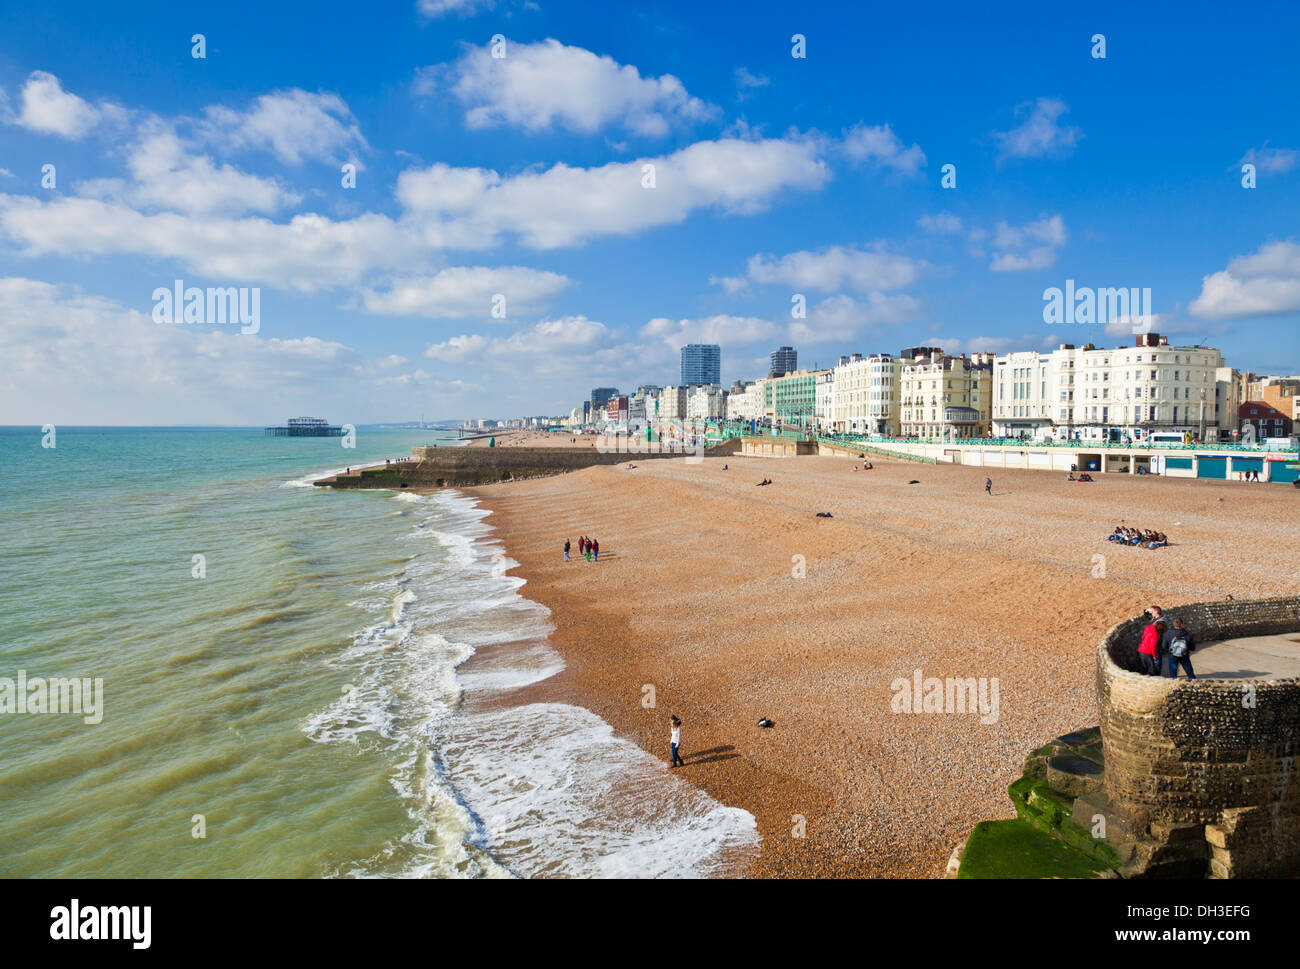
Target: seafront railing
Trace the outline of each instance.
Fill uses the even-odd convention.
[[[1053,441],[1013,438],[964,438],[864,436],[846,435],[820,435],[818,439],[832,442],[853,443],[955,445],[995,447],[1042,448],[1062,448],[1076,450],[1150,450],[1196,452],[1227,452],[1254,455],[1277,455],[1300,454],[1299,449],[1269,448],[1258,445],[1207,443],[1185,444],[1138,442],[1108,442],[1079,440]]]

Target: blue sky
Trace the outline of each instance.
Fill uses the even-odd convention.
[[[309,16],[251,4],[134,4],[126,11],[52,2],[0,14],[0,423],[267,423],[301,411],[348,422],[568,412],[594,386],[673,382],[681,342],[721,343],[724,381],[761,375],[775,345],[795,344],[803,365],[926,342],[956,352],[1132,342],[1126,323],[1048,326],[1041,318],[1046,287],[1150,287],[1157,332],[1218,347],[1242,371],[1300,373],[1300,65],[1293,53],[1300,13],[1292,4],[1254,4],[1248,18],[1219,4],[1095,4],[1069,11],[1047,4],[875,6],[754,3],[725,10],[669,2],[654,10],[583,3],[406,0],[367,6],[317,4]],[[180,278],[190,287],[259,287],[258,332],[223,325],[155,323],[153,291]],[[791,317],[792,295],[805,297],[807,318]],[[204,34],[206,58],[190,56],[194,33]],[[341,186],[344,164],[356,165],[356,188]],[[791,57],[793,34],[805,36],[806,58]],[[956,188],[940,185],[946,164],[956,165]],[[1245,163],[1255,165],[1255,188],[1241,186]],[[1105,34],[1106,58],[1092,57],[1096,33]],[[54,165],[55,185],[42,186],[42,166]]]

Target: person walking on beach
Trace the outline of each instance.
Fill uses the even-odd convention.
[[[1159,676],[1159,658],[1166,626],[1162,618],[1162,610],[1157,606],[1150,606],[1145,613],[1151,622],[1143,629],[1142,637],[1137,651],[1144,675]]]
[[[564,557],[564,561],[567,562],[569,561],[569,557],[571,545],[569,540],[567,538],[563,547]]]
[[[591,543],[591,548],[593,555],[593,560],[598,563],[599,541],[593,539]]]
[[[991,496],[991,492],[992,484],[991,478],[986,478],[986,493]]]
[[[671,731],[670,740],[672,759],[670,766],[675,768],[678,764],[685,765],[684,759],[680,756],[681,730],[682,722],[675,714],[670,717]]]
[[[592,539],[586,539],[585,546],[585,555],[586,561],[591,562],[592,554]]]
[[[1196,679],[1190,658],[1191,653],[1195,647],[1194,637],[1181,618],[1174,618],[1172,622],[1172,627],[1165,633],[1164,650],[1168,658],[1168,666],[1167,677],[1177,678],[1179,665],[1185,670],[1189,679]]]

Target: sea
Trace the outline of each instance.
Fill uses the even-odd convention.
[[[511,703],[510,691],[556,674],[564,663],[549,644],[550,612],[530,598],[484,507],[458,492],[332,491],[311,482],[336,471],[409,455],[412,444],[456,445],[454,432],[362,426],[354,438],[270,438],[255,428],[0,428],[0,877],[388,877],[433,878],[588,877],[704,877],[730,873],[758,848],[755,818],[716,802],[584,708],[561,703]],[[80,705],[66,682],[61,703],[47,681],[57,678],[86,686]]]

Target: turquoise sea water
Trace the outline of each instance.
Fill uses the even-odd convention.
[[[19,678],[81,677],[103,679],[102,721],[88,724],[79,713],[0,712],[0,876],[491,876],[710,873],[756,843],[752,816],[708,800],[583,709],[549,704],[475,711],[465,700],[538,680],[563,666],[547,644],[548,613],[524,596],[483,509],[451,491],[425,496],[312,488],[312,476],[409,454],[411,445],[449,440],[438,432],[359,428],[353,450],[336,439],[267,438],[257,429],[58,428],[55,448],[44,448],[37,428],[0,428],[0,687]]]

